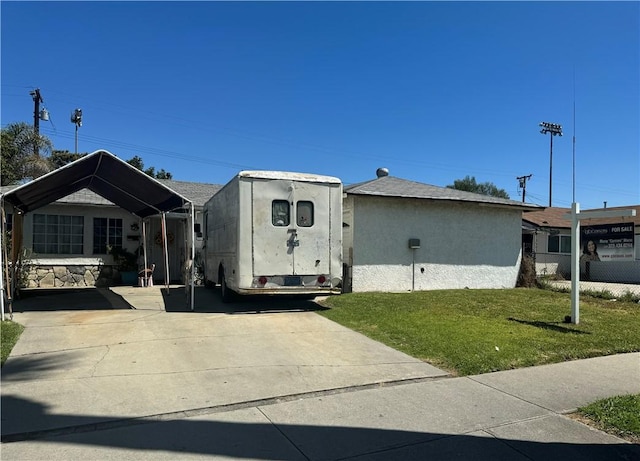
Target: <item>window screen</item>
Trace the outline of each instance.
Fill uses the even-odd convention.
[[[301,227],[309,227],[313,226],[314,222],[314,207],[313,202],[309,201],[297,201],[296,215],[297,225]]]
[[[274,200],[272,203],[272,224],[275,226],[288,226],[290,222],[290,209],[289,202],[285,200]]]

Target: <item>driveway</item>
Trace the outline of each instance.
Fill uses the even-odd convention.
[[[298,395],[326,391],[445,376],[445,372],[332,322],[317,314],[318,305],[310,300],[264,298],[227,305],[220,302],[218,291],[196,288],[195,311],[187,310],[183,287],[172,287],[168,293],[160,288],[117,287],[110,289],[90,289],[30,295],[14,303],[14,320],[27,327],[2,370],[2,439],[17,434],[37,434],[43,431],[150,416],[160,419],[183,412],[210,411],[215,408],[270,399],[295,399]]]

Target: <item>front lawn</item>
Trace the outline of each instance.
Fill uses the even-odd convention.
[[[563,323],[563,318],[571,313],[570,294],[538,289],[519,289],[498,290],[441,290],[406,293],[352,293],[327,298],[323,304],[331,308],[319,314],[401,351],[458,375],[468,375],[613,354],[640,351],[640,304],[582,296],[580,304],[580,325]]]
[[[590,419],[594,425],[598,428],[623,438],[633,443],[640,443],[640,394],[632,395],[617,396],[600,400],[578,410],[579,414]]]
[[[1,350],[1,365],[4,365],[12,349],[18,340],[24,328],[22,325],[11,321],[2,321],[0,324]]]

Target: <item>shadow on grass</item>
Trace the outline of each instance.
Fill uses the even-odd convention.
[[[523,320],[510,317],[507,320],[539,328],[553,331],[561,333],[578,334],[591,334],[591,333],[568,327],[562,325],[561,322],[554,322],[532,321]]]

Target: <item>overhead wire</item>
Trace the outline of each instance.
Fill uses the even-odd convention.
[[[124,105],[109,103],[83,98],[83,100],[91,103],[94,108],[103,111],[128,114],[134,114],[138,118],[142,117],[148,120],[156,122],[170,122],[174,126],[182,126],[200,131],[215,131],[239,138],[296,148],[337,155],[343,157],[359,159],[386,161],[392,161],[396,164],[423,166],[443,171],[453,171],[468,172],[467,168],[436,162],[420,160],[409,160],[393,156],[361,152],[345,149],[340,149],[309,143],[304,143],[234,128],[212,123],[207,123],[206,127],[201,126],[201,122],[178,116],[146,111]],[[474,174],[481,173],[509,177],[513,174],[498,170],[482,168],[474,168]],[[75,99],[81,99],[68,93],[48,89],[48,99],[52,99],[50,95],[52,93]],[[148,154],[163,155],[161,149],[139,146],[135,147],[144,149]],[[172,154],[179,155],[183,160],[190,156],[192,161],[203,161],[203,163],[212,163],[207,159],[175,153]],[[102,138],[102,142],[107,142],[111,145],[119,145],[118,141]],[[235,167],[236,164],[230,163],[227,165]],[[214,163],[217,164],[227,164],[227,162]]]
[[[134,113],[139,117],[143,114],[145,119],[157,122],[165,122],[169,121],[175,126],[183,126],[190,129],[216,131],[244,139],[338,155],[359,159],[386,161],[391,161],[396,164],[423,166],[442,171],[450,171],[473,176],[480,174],[486,174],[502,177],[512,177],[513,173],[500,170],[481,168],[474,168],[471,172],[468,165],[454,165],[414,159],[408,160],[395,156],[379,155],[298,142],[223,126],[219,124],[208,124],[205,128],[199,122],[182,117],[145,111],[127,106],[82,98],[64,92],[47,90],[48,95],[52,93],[76,99],[81,99],[92,102],[91,106],[98,110],[112,112],[124,111],[124,115]],[[83,140],[103,148],[112,146],[116,148],[131,149],[136,153],[154,155],[200,163],[240,169],[254,169],[258,166],[222,161],[184,153],[129,143],[111,139],[83,134]],[[579,188],[600,192],[608,192],[633,197],[638,195],[628,191],[581,184]],[[51,121],[54,130],[53,134],[58,137],[66,139],[74,139],[74,133],[64,130],[58,131]],[[8,85],[3,83],[2,87],[6,86],[25,89],[33,89],[33,86]],[[48,127],[41,127],[41,131],[48,132]],[[104,106],[116,107],[115,110]],[[22,96],[17,94],[10,96]],[[49,95],[48,100],[53,99]]]

